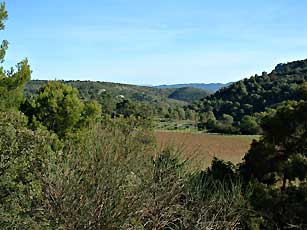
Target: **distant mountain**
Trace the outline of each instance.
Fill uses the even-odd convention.
[[[207,84],[203,83],[192,83],[180,84],[162,85],[155,86],[155,88],[164,89],[171,88],[169,89],[177,88],[190,87],[199,89],[203,89],[208,91],[215,92],[224,87],[226,87],[233,83],[231,82],[229,83],[224,84],[222,83],[211,83]]]
[[[168,97],[168,98],[183,101],[192,102],[206,97],[212,93],[207,90],[191,87],[183,87],[181,88],[174,88],[174,90]]]

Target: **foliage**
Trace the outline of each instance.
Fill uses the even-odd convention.
[[[45,170],[48,158],[52,151],[62,147],[57,138],[43,131],[34,131],[30,130],[26,127],[27,123],[26,117],[18,112],[2,113],[0,115],[0,223],[1,229],[34,228],[44,223],[40,209],[40,203],[43,190],[40,182],[39,175]]]
[[[251,192],[245,190],[239,180],[237,175],[235,174],[234,167],[231,163],[222,161],[215,158],[211,167],[204,171],[196,172],[190,176],[188,190],[192,198],[191,206],[197,216],[195,226],[196,229],[242,229],[247,226],[251,214],[249,210],[250,206],[248,200]]]
[[[258,180],[262,182],[273,183],[280,181],[282,184],[282,189],[285,189],[287,181],[290,183],[296,180],[304,181],[307,176],[306,140],[307,122],[307,104],[304,100],[293,106],[288,106],[280,108],[276,113],[274,117],[267,117],[264,121],[262,125],[264,132],[263,138],[258,142],[254,142],[249,153],[245,157],[245,164],[244,168],[254,173],[253,175]],[[254,172],[256,166],[259,171],[256,175]],[[246,175],[252,176],[250,172]]]
[[[251,134],[259,133],[260,128],[255,117],[247,115],[245,115],[240,122],[240,129],[242,134],[250,135]]]
[[[172,116],[173,111],[176,111],[183,108],[187,103],[185,101],[175,100],[169,97],[175,89],[157,89],[152,87],[148,87],[115,83],[86,81],[60,81],[64,84],[66,84],[78,89],[79,96],[83,101],[93,100],[97,101],[102,107],[102,113],[110,115],[117,115],[116,106],[121,107],[119,104],[127,103],[127,101],[138,110],[142,111],[142,115],[159,117]],[[35,80],[29,82],[26,86],[25,94],[29,96],[36,93],[38,89],[47,84],[47,81]],[[189,92],[187,92],[186,97],[189,97]]]
[[[21,110],[34,122],[38,121],[44,126],[58,134],[61,137],[68,132],[73,130],[76,126],[85,125],[92,121],[97,121],[101,116],[101,107],[96,101],[89,101],[85,103],[78,97],[78,91],[74,88],[68,85],[62,84],[61,82],[55,81],[56,82],[51,82],[39,89],[38,93],[29,99],[21,106]]]
[[[307,224],[305,202],[307,198],[306,186],[307,172],[306,140],[307,130],[307,104],[304,100],[300,102],[289,104],[277,110],[275,115],[266,117],[263,122],[262,126],[264,133],[263,137],[258,141],[253,142],[250,150],[244,158],[244,162],[240,167],[241,174],[246,181],[254,181],[256,189],[254,194],[253,203],[254,207],[266,218],[267,225],[273,229],[280,228],[284,226],[294,226],[298,229],[304,228]]]
[[[43,201],[45,217],[53,228],[76,229],[190,229],[196,226],[203,229],[214,226],[221,230],[226,226],[232,226],[231,230],[240,225],[240,221],[246,200],[238,193],[240,186],[234,185],[232,191],[220,184],[223,190],[216,186],[216,192],[201,199],[193,191],[193,187],[200,182],[197,178],[193,178],[193,186],[188,172],[186,171],[184,162],[181,162],[171,149],[167,149],[160,154],[155,151],[153,142],[144,142],[144,137],[148,135],[142,128],[128,129],[124,124],[105,126],[105,124],[95,126],[90,129],[81,131],[72,136],[66,141],[63,154],[57,156],[49,163],[43,180],[45,189]],[[204,191],[208,188],[203,184]],[[117,122],[122,122],[121,117]]]
[[[16,69],[16,72],[13,68],[6,72],[2,66],[0,68],[0,111],[11,110],[17,110],[20,104],[23,100],[23,92],[25,83],[29,81],[31,73],[29,65],[27,59],[17,64]],[[5,27],[4,22],[8,17],[7,11],[6,11],[4,3],[0,3],[0,30],[4,30]],[[4,40],[0,47],[0,63],[3,63],[8,46],[8,41]]]
[[[167,97],[169,98],[183,101],[192,102],[204,98],[210,94],[208,91],[201,89],[189,87],[183,87],[175,90]]]
[[[168,98],[174,91],[107,83],[103,85],[127,95],[118,94],[115,99],[101,88],[103,83],[57,82],[49,82],[23,102],[23,86],[30,78],[30,70],[27,60],[17,64],[17,71],[0,69],[0,229],[283,229],[288,228],[307,229],[307,102],[298,99],[306,99],[307,87],[305,81],[307,61],[299,61],[277,66],[273,72],[240,81],[189,107],[183,107],[184,103],[174,103]],[[254,133],[260,131],[258,124],[262,121],[263,138],[253,141],[251,148],[238,168],[231,163],[214,158],[211,166],[205,170],[191,172],[172,147],[158,150],[152,132],[152,122],[148,118],[154,115],[176,120],[184,119],[199,120],[199,128],[228,133]],[[4,29],[4,21],[7,17],[5,5],[0,4],[0,29]],[[187,89],[180,89],[175,96],[179,98],[194,97]],[[0,62],[3,62],[8,43],[4,41],[0,48]],[[152,94],[147,96],[142,90],[146,90]],[[187,95],[181,96],[182,91],[188,91]],[[153,93],[159,93],[161,97],[156,97]],[[81,88],[80,92],[72,84]],[[198,116],[193,111],[201,112]],[[19,107],[25,114],[18,111]]]
[[[49,165],[43,180],[46,193],[43,200],[45,213],[54,228],[75,229],[117,229],[124,224],[132,213],[137,199],[139,178],[146,169],[145,152],[150,148],[141,141],[144,140],[144,133],[140,130],[130,130],[129,134],[126,129],[112,126],[104,127],[101,125],[96,125],[89,129],[84,129],[72,135],[65,143],[65,147],[62,155],[57,155]]]
[[[234,127],[241,129],[242,134],[248,132],[248,133],[255,134],[260,131],[259,126],[260,122],[256,120],[252,121],[254,126],[247,130],[247,126],[244,125],[247,121],[245,116],[253,116],[257,113],[263,112],[267,109],[286,101],[298,101],[306,96],[304,83],[307,79],[307,60],[303,60],[280,65],[279,65],[269,74],[263,72],[261,76],[256,75],[234,83],[227,87],[221,89],[215,93],[196,103],[190,105],[190,108],[202,113],[212,111],[217,119],[218,120],[222,120],[223,115],[226,114],[231,115],[234,119]],[[241,126],[241,121],[244,117],[243,123]]]

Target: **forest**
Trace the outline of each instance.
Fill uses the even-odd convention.
[[[307,60],[278,65],[270,74],[266,73],[236,82],[213,93],[189,88],[173,89],[162,89],[146,88],[109,83],[70,81],[31,81],[30,61],[25,59],[9,70],[0,67],[0,229],[205,229],[307,229],[307,95]],[[166,121],[186,120],[193,121],[196,129],[202,132],[219,132],[225,134],[260,134],[259,138],[252,141],[250,148],[240,163],[236,164],[215,157],[208,168],[192,169],[189,160],[182,159],[176,145],[160,149],[153,134],[158,122]],[[0,6],[0,29],[4,30],[8,14],[3,2]],[[3,41],[0,50],[0,63],[4,62],[8,41]]]
[[[261,76],[256,75],[234,83],[227,87],[225,87],[214,93],[199,101],[195,101],[189,108],[197,112],[201,115],[199,125],[201,129],[208,130],[212,132],[247,134],[262,133],[260,124],[262,119],[266,116],[275,114],[276,110],[280,107],[297,103],[298,101],[306,99],[306,92],[307,60],[302,60],[284,64],[278,64],[274,70],[269,74],[263,72]]]

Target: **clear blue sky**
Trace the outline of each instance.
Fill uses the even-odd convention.
[[[1,33],[1,39],[9,39],[10,46],[6,60],[7,68],[27,56],[33,69],[32,79],[74,79],[122,82],[136,84],[164,84],[194,82],[226,82],[238,80],[263,71],[270,71],[278,63],[307,58],[307,0],[259,0],[255,1],[239,0],[219,0],[213,1],[197,0],[69,0],[7,0],[7,7],[9,14],[6,31]]]

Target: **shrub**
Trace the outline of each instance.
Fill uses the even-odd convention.
[[[65,142],[65,147],[62,155],[57,155],[49,165],[43,179],[45,188],[44,201],[44,208],[46,216],[50,221],[52,226],[61,227],[67,229],[117,229],[126,224],[135,209],[139,194],[139,184],[148,167],[146,157],[151,151],[149,143],[144,143],[140,137],[146,135],[142,130],[137,128],[128,130],[122,125],[115,125],[115,122],[105,126],[97,124],[89,129],[81,131],[71,135],[69,139]]]
[[[39,176],[45,169],[49,155],[54,153],[52,147],[60,146],[56,137],[49,134],[48,132],[39,130],[35,131],[30,130],[26,127],[27,119],[21,114],[16,111],[11,113],[1,113],[0,116],[0,229],[7,229],[35,228],[46,224],[42,218],[42,214],[40,210],[40,204],[42,193],[42,185]]]

